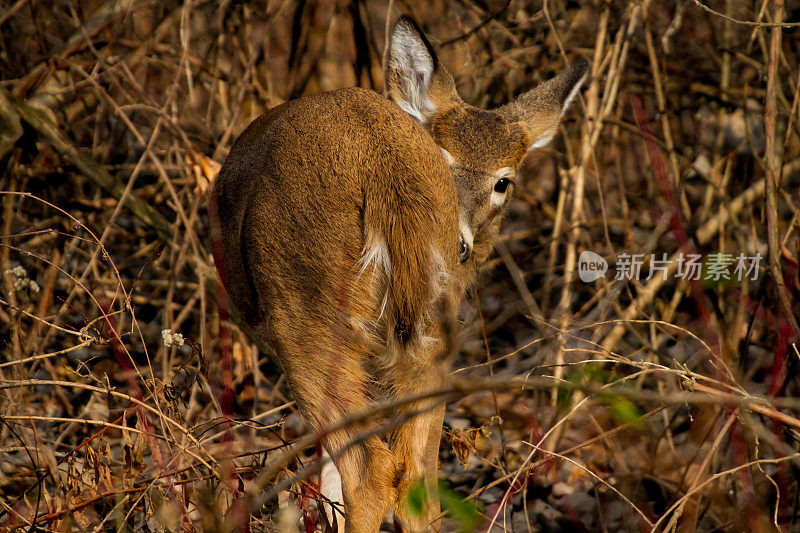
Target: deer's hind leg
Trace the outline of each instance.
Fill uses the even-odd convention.
[[[442,400],[434,397],[408,404],[398,410],[396,416],[406,418],[405,422],[394,431],[390,440],[390,447],[395,459],[396,473],[393,483],[396,497],[394,509],[404,531],[430,531],[429,523],[438,513],[438,498],[436,489],[438,466],[438,445],[444,411]],[[398,398],[408,398],[439,390],[445,382],[446,369],[443,365],[414,359],[409,357],[399,363],[393,370],[394,380],[394,392]],[[408,491],[418,483],[424,483],[429,499],[425,502],[421,513],[411,512],[407,505]]]
[[[370,378],[361,365],[366,357],[363,346],[340,335],[328,335],[319,327],[314,335],[308,335],[308,342],[297,343],[296,338],[290,350],[285,345],[279,355],[294,397],[302,414],[315,430],[324,432],[339,425],[343,420],[367,409],[369,405],[368,389]],[[323,436],[323,445],[333,459],[341,478],[345,512],[345,531],[352,533],[373,533],[378,531],[384,515],[393,502],[392,480],[395,476],[394,461],[388,446],[376,435],[369,435],[371,429],[370,420],[360,420],[333,431]]]
[[[445,403],[440,403],[433,410],[428,432],[425,452],[424,453],[424,478],[428,488],[437,487],[439,478],[439,449],[441,440],[443,423],[445,412]],[[440,513],[440,503],[437,495],[429,501],[426,510],[426,521],[428,524],[428,530],[433,531],[438,533],[441,529],[441,520],[435,520]]]

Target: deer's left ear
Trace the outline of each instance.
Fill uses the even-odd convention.
[[[394,23],[389,39],[387,52],[385,77],[386,95],[400,107],[423,124],[437,111],[448,108],[454,103],[460,101],[452,76],[440,62],[432,46],[415,21],[410,17],[403,15]]]
[[[555,77],[542,83],[533,89],[521,95],[515,100],[497,110],[510,121],[520,123],[529,140],[528,149],[544,147],[553,137],[564,113],[578,93],[586,77],[588,62],[584,59],[580,59],[567,71],[562,73]]]

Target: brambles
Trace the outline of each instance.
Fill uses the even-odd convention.
[[[461,388],[450,392],[446,426],[460,442],[459,458],[444,441],[441,470],[455,494],[470,497],[486,526],[491,519],[516,531],[598,529],[621,531],[694,525],[697,530],[766,530],[776,514],[779,525],[796,528],[798,400],[798,276],[798,194],[800,171],[797,27],[739,25],[688,2],[513,2],[403,2],[435,40],[466,101],[484,107],[502,103],[582,56],[592,61],[592,79],[554,148],[528,155],[497,253],[484,269],[482,287],[464,306],[464,332],[457,365]],[[280,373],[219,308],[204,192],[237,133],[263,110],[299,95],[357,84],[379,89],[386,4],[371,0],[341,6],[332,2],[9,2],[0,12],[0,193],[0,527],[65,529],[220,529],[249,519],[253,531],[272,528],[279,502],[315,513],[315,446],[282,383]],[[762,257],[756,277],[693,281],[678,275],[679,257]],[[778,2],[707,0],[702,4],[735,20],[775,22]],[[610,271],[585,283],[578,277],[578,257],[589,250],[607,262]],[[612,279],[625,256],[643,255],[641,275]],[[164,346],[164,331],[179,332],[190,346]],[[783,20],[797,22],[798,11],[787,1]],[[458,518],[445,518],[447,531],[462,526]],[[380,418],[391,425],[391,407]]]

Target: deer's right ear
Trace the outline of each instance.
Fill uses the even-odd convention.
[[[554,135],[564,113],[578,93],[586,78],[588,63],[585,59],[578,59],[570,69],[540,84],[536,87],[521,95],[515,100],[499,108],[498,112],[511,122],[518,122],[526,133],[529,141],[528,149],[540,148],[550,142]]]
[[[440,62],[432,46],[417,24],[411,17],[403,15],[394,23],[389,39],[386,61],[385,84],[387,97],[420,122],[424,124],[437,111],[448,107],[459,99],[452,76]]]

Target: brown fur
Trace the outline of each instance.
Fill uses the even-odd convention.
[[[418,41],[419,54],[426,52],[432,56],[430,62],[433,67],[428,86],[421,84],[416,89],[427,96],[429,107],[415,109],[438,145],[452,156],[451,167],[459,193],[460,208],[474,236],[473,251],[468,262],[473,268],[479,266],[491,252],[507,202],[511,195],[509,191],[501,205],[490,206],[491,191],[498,179],[496,171],[508,167],[515,173],[528,150],[539,141],[545,142],[552,137],[564,111],[583,82],[588,63],[580,58],[571,69],[523,94],[514,101],[497,109],[485,111],[464,103],[456,91],[452,76],[436,56],[435,51],[414,20],[403,15],[394,25],[388,50],[386,73],[386,96],[405,108],[422,97],[412,97],[414,81],[420,79],[418,69],[409,73],[409,64],[419,67],[419,62],[403,60],[401,52],[408,47],[407,42]]]
[[[301,412],[315,429],[323,430],[343,418],[368,407],[375,397],[402,398],[438,389],[446,383],[452,325],[466,283],[489,254],[511,191],[495,192],[499,180],[512,175],[530,146],[558,123],[567,97],[579,84],[586,66],[579,66],[506,107],[486,112],[465,104],[456,92],[453,80],[416,24],[405,16],[394,25],[387,60],[387,93],[395,103],[365,89],[345,89],[302,98],[276,107],[252,123],[235,142],[215,184],[227,284],[233,303],[280,362]],[[376,532],[387,508],[392,506],[404,527],[416,531],[425,530],[439,507],[432,501],[422,516],[409,516],[403,504],[410,485],[421,478],[433,488],[444,406],[431,400],[397,408],[394,418],[405,421],[384,440],[376,435],[358,439],[371,426],[368,420],[325,436],[324,445],[333,457],[342,479],[347,532]]]
[[[221,215],[229,289],[237,305],[250,323],[274,322],[284,302],[299,300],[298,318],[311,311],[323,321],[333,322],[341,315],[372,318],[376,304],[368,294],[357,293],[358,283],[355,265],[362,256],[368,230],[385,237],[391,264],[391,318],[409,335],[429,304],[435,281],[430,270],[432,245],[452,264],[458,249],[457,235],[451,233],[457,211],[455,187],[443,162],[423,128],[374,92],[351,88],[300,99],[276,107],[250,125],[240,136],[219,175],[216,192]],[[255,281],[280,279],[282,283],[265,287]],[[337,287],[330,293],[317,290],[319,286]],[[419,240],[421,233],[429,234],[431,239]]]
[[[449,170],[433,140],[421,126],[393,104],[374,92],[351,88],[300,99],[275,108],[251,124],[236,141],[216,181],[215,194],[223,241],[228,290],[243,318],[277,354],[302,413],[315,428],[323,428],[368,405],[376,376],[367,371],[387,367],[390,354],[418,348],[437,326],[431,323],[439,301],[452,308],[457,305],[458,277],[441,269],[456,268],[459,244],[457,194]],[[353,530],[376,530],[386,506],[397,499],[390,484],[396,473],[388,446],[376,436],[336,457],[345,488],[345,499],[359,501],[359,508],[384,508],[359,519],[349,515]],[[388,279],[375,263],[364,268],[361,262],[370,234],[384,238],[391,265]],[[409,357],[393,368],[404,373],[401,379],[425,380],[434,363]],[[365,427],[361,426],[330,436],[326,445],[335,456]],[[401,390],[406,386],[388,377],[382,389]]]

